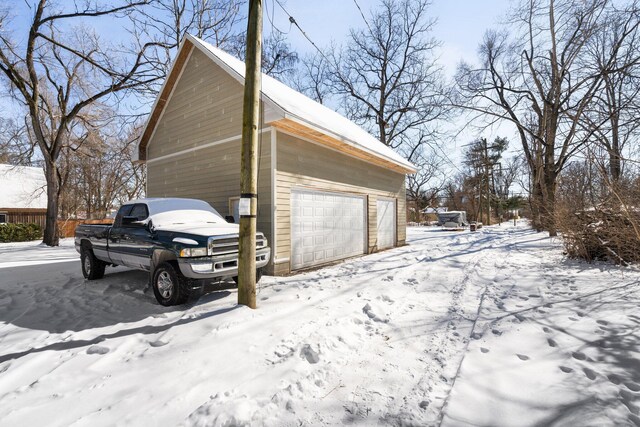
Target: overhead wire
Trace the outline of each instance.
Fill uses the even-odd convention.
[[[327,62],[329,64],[333,64],[325,54],[307,34],[301,27],[295,19],[286,9],[279,0],[274,0],[288,17],[290,23],[296,26],[301,33],[309,42],[320,54]]]
[[[373,32],[372,29],[361,8],[357,1],[358,0],[353,0],[362,18],[370,32],[373,36]]]

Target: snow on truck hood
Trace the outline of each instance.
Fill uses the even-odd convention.
[[[210,208],[211,210],[190,209],[174,210],[164,211],[150,215],[148,219],[156,230],[181,232],[205,236],[214,236],[228,234],[238,233],[239,225],[227,223],[222,217]]]
[[[238,234],[239,230],[239,226],[237,224],[223,223],[218,224],[204,223],[191,223],[187,224],[174,224],[161,227],[155,227],[157,230],[179,232],[197,235],[205,237],[212,236],[216,236],[232,234]]]

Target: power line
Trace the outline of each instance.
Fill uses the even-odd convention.
[[[373,32],[362,10],[360,6],[357,1],[358,0],[353,0],[362,18],[370,32],[373,36]]]
[[[285,13],[288,17],[291,24],[295,25],[301,33],[311,44],[321,55],[327,62],[327,63],[331,64],[331,62],[324,53],[313,41],[306,33],[301,27],[295,19],[284,7],[279,0],[275,0],[279,6]]]
[[[275,25],[275,2],[272,3],[271,12],[271,14],[269,14],[269,8],[267,2],[265,2],[266,15],[269,21],[271,26],[272,32],[275,30],[284,35],[286,35],[290,32],[292,24],[290,22],[290,26],[289,29],[285,32],[283,31]]]

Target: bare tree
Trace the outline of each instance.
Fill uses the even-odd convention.
[[[407,175],[406,185],[407,201],[409,205],[413,205],[416,213],[431,205],[437,205],[437,199],[445,184],[445,178],[443,172],[443,166],[445,162],[439,155],[437,151],[428,146],[424,146],[418,141],[415,145],[420,145],[420,150],[413,151],[413,155],[408,158],[416,167],[417,171],[415,174]]]
[[[640,133],[640,66],[640,31],[638,27],[640,4],[635,1],[624,5],[620,10],[612,6],[603,24],[603,28],[591,42],[588,47],[590,54],[587,58],[589,62],[583,65],[603,74],[603,83],[584,117],[585,129],[594,130],[592,138],[596,144],[604,148],[608,157],[608,171],[613,182],[617,182],[622,178],[625,152],[630,142],[637,139]],[[618,52],[609,62],[610,51]]]
[[[65,156],[60,168],[65,183],[60,199],[60,210],[64,217],[104,218],[114,206],[134,198],[142,196],[144,189],[144,165],[135,163],[130,159],[135,146],[134,142],[140,130],[135,129],[120,131],[122,119],[110,126],[92,132],[84,143],[73,155]]]
[[[277,79],[285,81],[291,78],[294,74],[295,68],[299,60],[297,52],[292,50],[283,33],[278,30],[273,28],[271,33],[263,39],[261,58],[261,64],[262,72]],[[246,38],[244,33],[243,33],[227,48],[229,52],[238,58],[244,60],[245,56],[246,42]]]
[[[44,234],[44,244],[58,245],[57,221],[60,195],[63,180],[59,169],[62,153],[79,149],[92,130],[102,126],[100,109],[108,103],[117,103],[126,91],[155,81],[158,77],[146,55],[150,47],[157,46],[155,42],[132,42],[133,46],[115,46],[102,39],[83,22],[100,17],[124,18],[147,4],[148,0],[125,0],[105,5],[99,1],[65,2],[63,6],[46,0],[40,0],[31,7],[32,17],[28,27],[12,35],[9,29],[10,15],[7,5],[0,16],[0,71],[10,86],[11,93],[28,111],[30,136],[42,155],[47,183],[47,213]]]
[[[301,67],[298,68],[291,80],[292,87],[303,94],[320,103],[323,104],[331,97],[332,93],[330,82],[329,64],[326,59],[324,54],[316,53],[303,56],[300,60]]]
[[[242,38],[240,24],[245,18],[243,11],[244,0],[152,0],[149,6],[139,15],[135,17],[136,25],[134,35],[143,34],[146,38],[158,41],[158,47],[148,54],[158,66],[157,72],[160,78],[166,77],[176,51],[186,34],[191,34],[224,49],[231,49],[240,43]],[[154,86],[151,90],[151,95],[155,98],[158,88]]]
[[[462,98],[454,103],[497,120],[507,120],[515,125],[530,172],[533,219],[534,226],[539,230],[547,230],[551,236],[556,235],[555,212],[557,179],[569,159],[596,130],[583,131],[582,120],[591,102],[603,85],[603,76],[614,67],[613,60],[617,55],[618,45],[610,49],[600,71],[584,67],[588,44],[601,30],[609,0],[525,0],[514,12],[513,24],[517,32],[513,36],[493,31],[487,32],[480,48],[481,65],[478,69],[465,63],[461,66],[456,77]]]
[[[381,142],[393,148],[400,147],[412,133],[416,133],[445,115],[442,99],[441,70],[437,65],[434,51],[439,44],[430,35],[435,21],[428,17],[429,0],[382,0],[379,9],[372,12],[365,29],[351,29],[350,39],[344,48],[332,54],[330,72],[333,92],[341,98],[344,110],[349,118],[376,134]]]
[[[0,118],[0,163],[6,163],[14,165],[30,166],[34,165],[34,148],[28,139],[27,126],[23,123],[21,123],[16,120],[4,118]]]

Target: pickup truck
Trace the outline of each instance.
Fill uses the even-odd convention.
[[[201,290],[205,282],[232,278],[237,281],[239,232],[238,224],[229,223],[212,207],[202,200],[173,198],[149,198],[130,201],[121,206],[112,224],[80,224],[75,229],[75,248],[80,253],[82,272],[86,280],[102,279],[107,265],[115,266],[119,265],[150,272],[151,285],[158,303],[165,306],[183,304]],[[269,261],[271,252],[267,240],[261,232],[256,235],[256,282],[260,279],[262,269]]]

